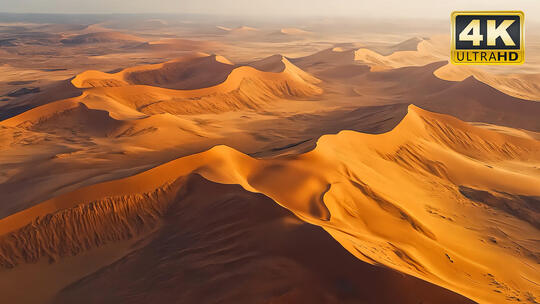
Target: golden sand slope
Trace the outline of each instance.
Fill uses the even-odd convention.
[[[0,244],[0,264],[6,266],[48,258],[56,259],[117,239],[130,224],[150,221],[161,212],[160,202],[153,212],[145,211],[135,223],[128,213],[140,213],[130,208],[108,221],[105,217],[87,218],[93,213],[81,212],[81,208],[104,209],[114,213],[120,212],[120,206],[89,203],[120,196],[130,197],[135,203],[171,193],[165,190],[182,176],[197,173],[214,182],[240,185],[248,191],[263,193],[305,221],[323,228],[356,257],[368,263],[389,267],[444,287],[482,303],[511,303],[515,301],[534,303],[540,296],[538,286],[540,256],[536,239],[540,222],[537,206],[540,193],[540,176],[537,168],[540,162],[540,141],[515,137],[475,127],[448,116],[431,113],[410,105],[408,114],[394,130],[378,136],[346,131],[320,138],[315,150],[298,156],[268,160],[256,160],[223,145],[204,152],[176,160],[129,178],[86,187],[50,200],[0,221],[0,232],[4,237]],[[87,223],[56,235],[53,224],[65,221]],[[138,232],[129,228],[127,237]],[[41,229],[53,229],[45,234]],[[62,249],[54,247],[59,241]],[[106,223],[107,229],[99,228]],[[107,232],[103,237],[99,231]]]

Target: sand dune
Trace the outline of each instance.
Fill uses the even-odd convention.
[[[173,89],[194,89],[216,85],[224,81],[233,68],[233,64],[225,58],[220,56],[212,56],[202,53],[194,53],[178,59],[159,64],[133,67],[125,69],[119,72],[113,74],[105,73],[98,71],[86,71],[78,75],[71,81],[73,85],[79,88],[106,87],[116,87],[132,85],[139,85],[156,86]]]
[[[256,160],[222,145],[203,153],[182,158],[129,178],[86,187],[50,200],[0,221],[2,266],[15,265],[45,258],[59,259],[119,239],[132,238],[133,234],[108,236],[118,224],[100,216],[108,229],[98,230],[107,234],[91,233],[100,238],[89,241],[60,237],[61,248],[54,247],[55,242],[43,241],[38,244],[52,244],[46,250],[31,242],[22,247],[10,240],[29,238],[42,229],[55,229],[53,225],[61,219],[72,222],[72,212],[90,218],[90,213],[77,211],[84,207],[97,212],[112,212],[115,198],[125,197],[125,204],[140,206],[155,201],[157,205],[136,224],[152,223],[163,212],[163,204],[169,203],[182,176],[197,173],[209,180],[224,184],[237,184],[251,192],[262,193],[307,222],[322,227],[357,258],[371,264],[386,266],[439,285],[483,303],[511,303],[515,299],[538,297],[535,281],[539,280],[537,264],[539,258],[530,239],[537,235],[538,213],[531,204],[540,194],[537,185],[540,179],[533,165],[539,163],[540,143],[535,140],[511,136],[473,126],[448,116],[431,113],[410,105],[408,114],[393,131],[380,135],[371,135],[345,131],[320,138],[314,151],[299,156],[270,160]],[[101,274],[73,286],[74,290],[91,290],[90,286],[102,286],[107,274]],[[512,207],[504,207],[504,198],[517,195],[524,201],[517,214]],[[76,233],[81,239],[91,230],[102,229],[92,223]],[[499,268],[501,260],[512,267]],[[54,233],[42,233],[39,237],[52,237]],[[38,216],[44,218],[28,225]],[[497,229],[492,228],[492,222],[497,222]],[[127,230],[137,234],[135,227]],[[137,208],[125,209],[138,213]]]
[[[250,66],[233,67],[231,63],[221,56],[196,55],[179,60],[162,64],[130,68],[115,74],[110,74],[97,71],[88,71],[78,75],[71,81],[75,87],[87,88],[81,96],[48,104],[23,114],[20,116],[1,123],[8,126],[15,126],[25,121],[36,121],[36,115],[46,116],[59,111],[55,108],[60,104],[64,110],[69,103],[73,107],[79,102],[84,102],[89,108],[105,110],[117,119],[130,118],[147,114],[169,113],[174,114],[213,113],[263,107],[266,104],[285,98],[305,98],[321,94],[322,90],[317,85],[319,80],[299,69],[282,56],[273,57],[263,62],[266,69],[273,70],[284,69],[279,72],[269,72],[261,71]],[[179,88],[198,88],[196,89],[167,89],[160,86]],[[261,61],[253,64],[261,66]]]
[[[277,32],[283,35],[305,35],[310,33],[310,32],[297,28],[282,28]]]
[[[519,98],[531,100],[540,101],[540,74],[528,74],[524,73],[518,74],[509,74],[491,73],[483,71],[467,66],[458,66],[449,64],[440,68],[433,73],[437,76],[442,79],[454,81],[461,81],[471,76],[509,95]]]
[[[109,271],[95,274],[80,283],[69,286],[54,300],[58,303],[68,303],[74,300],[86,303],[98,302],[105,298],[118,303],[124,303],[123,293],[131,293],[131,303],[156,302],[211,302],[216,299],[228,303],[254,302],[289,303],[293,302],[332,303],[374,302],[381,303],[415,303],[419,299],[426,303],[467,303],[466,299],[422,281],[360,262],[346,252],[322,229],[302,222],[264,196],[246,192],[237,187],[211,183],[198,176],[189,176],[180,190],[182,199],[169,208],[169,215],[158,237],[150,244],[127,259],[112,266]],[[146,276],[156,278],[156,283],[164,287],[159,290],[126,279],[129,277],[140,277],[144,272]],[[418,292],[413,295],[406,291],[411,288]],[[101,295],[96,298],[94,290],[100,290]],[[193,280],[194,271],[198,277],[197,283]],[[222,229],[216,230],[214,225],[218,225]],[[190,261],[187,263],[179,263],[174,261]],[[179,290],[174,286],[185,286]],[[171,263],[163,263],[164,258]]]
[[[381,71],[367,71],[365,67],[348,65],[322,68],[313,74],[326,81],[336,83],[340,91],[352,90],[359,97],[351,97],[351,100],[360,99],[366,102],[387,103],[413,103],[435,112],[449,114],[466,121],[488,123],[535,131],[540,131],[540,123],[534,117],[540,116],[540,105],[534,101],[519,99],[508,95],[472,77],[457,82],[443,80],[433,74],[437,70],[448,63],[443,61],[433,63],[423,66],[413,66]],[[336,74],[345,74],[350,77],[336,78]],[[334,79],[340,79],[337,83]]]
[[[300,40],[306,40],[314,35],[314,33],[297,28],[282,28],[278,30],[270,32],[264,37],[272,41],[277,42],[290,42]]]
[[[419,66],[443,59],[447,59],[447,54],[440,50],[443,43],[441,37],[435,37],[431,39],[423,39],[414,37],[395,45],[375,47],[352,48],[345,46],[341,46],[327,49],[309,56],[294,59],[293,62],[302,68],[315,67],[319,65],[334,66],[348,64],[365,64],[370,66],[372,70],[390,69],[408,66]]]
[[[246,26],[240,26],[235,28],[231,28],[222,26],[216,26],[217,31],[218,30],[217,34],[223,34],[235,36],[251,35],[255,34],[259,31],[257,28]]]
[[[263,72],[247,66],[234,68],[223,83],[213,86],[191,90],[173,90],[139,85],[124,87],[96,88],[88,91],[89,96],[85,101],[90,102],[97,99],[109,98],[113,101],[145,114],[156,114],[163,113],[180,114],[213,113],[231,111],[242,109],[252,109],[261,108],[267,104],[283,98],[303,98],[321,94],[322,90],[313,83],[308,82],[292,69],[287,69],[279,73]]]

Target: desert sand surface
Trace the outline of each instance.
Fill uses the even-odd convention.
[[[534,303],[540,302],[540,61],[540,36],[528,35],[526,63],[518,67],[453,66],[449,62],[449,38],[445,24],[408,23],[402,26],[381,21],[375,30],[366,32],[364,23],[347,20],[319,19],[283,20],[276,22],[197,16],[81,16],[0,14],[0,298],[7,303]]]

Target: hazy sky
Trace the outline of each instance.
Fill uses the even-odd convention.
[[[424,17],[447,18],[451,11],[480,9],[485,10],[523,10],[527,18],[531,18],[532,21],[540,22],[540,0],[408,0],[265,0],[0,0],[0,12],[40,13],[202,13],[226,15],[252,15],[283,16],[287,15],[320,16],[363,16],[367,15],[377,17],[385,16],[398,17]]]

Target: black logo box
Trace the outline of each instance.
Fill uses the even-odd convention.
[[[520,49],[521,39],[521,33],[520,16],[496,15],[457,15],[455,18],[455,50],[497,50],[516,49]],[[487,46],[487,20],[496,20],[495,24],[497,28],[504,20],[515,20],[506,30],[514,42],[516,46],[506,46],[500,36],[495,40],[496,46]],[[479,46],[474,46],[472,41],[459,41],[459,35],[463,30],[474,19],[480,19],[480,34],[484,37]]]

